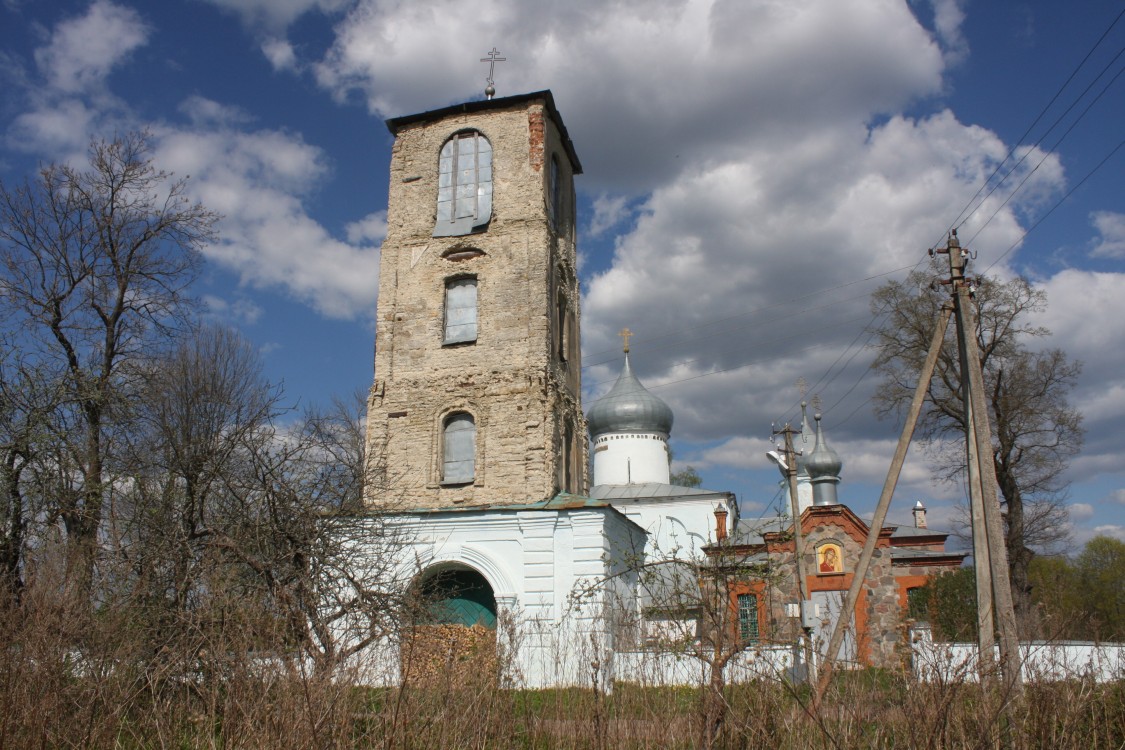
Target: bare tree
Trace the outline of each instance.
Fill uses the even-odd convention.
[[[75,412],[75,423],[67,435],[67,451],[80,478],[80,492],[58,496],[58,514],[67,535],[72,584],[80,591],[90,592],[107,495],[106,464],[115,412],[122,412],[133,384],[130,369],[148,345],[178,330],[187,307],[186,288],[195,277],[200,247],[212,240],[216,215],[185,197],[185,180],[176,180],[152,166],[146,134],[133,132],[110,141],[94,141],[89,150],[89,169],[53,164],[41,168],[37,179],[14,189],[0,183],[0,302],[5,320],[31,364],[57,373],[66,388],[65,404]]]
[[[975,296],[979,311],[977,336],[993,434],[993,459],[1003,506],[1013,599],[1021,625],[1033,628],[1034,614],[1028,570],[1036,549],[1048,548],[1066,538],[1065,473],[1070,459],[1080,451],[1083,438],[1082,417],[1067,400],[1082,367],[1058,349],[1031,350],[1027,342],[1050,333],[1028,319],[1046,306],[1046,294],[1021,277],[1005,282],[987,278],[981,280]],[[930,283],[940,273],[935,269],[929,272],[914,272],[903,282],[889,282],[874,293],[871,309],[886,315],[875,344],[878,351],[874,366],[884,379],[876,395],[876,412],[881,418],[900,413],[908,406],[941,306],[949,298],[943,287]],[[956,342],[951,334],[941,353],[927,395],[928,408],[920,420],[917,434],[929,443],[939,478],[958,481],[965,469],[964,437],[965,421]]]

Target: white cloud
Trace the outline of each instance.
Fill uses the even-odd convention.
[[[248,26],[264,29],[271,32],[281,31],[298,18],[308,12],[316,10],[326,13],[334,13],[349,5],[353,0],[207,0],[216,6],[237,13]]]
[[[387,218],[385,209],[372,213],[356,222],[349,223],[345,228],[346,235],[349,242],[355,244],[362,242],[379,243],[385,238],[387,231]]]
[[[1125,505],[1125,488],[1121,489],[1117,489],[1110,494],[1109,499],[1113,502],[1120,504]]]
[[[1092,256],[1118,259],[1125,258],[1125,214],[1107,211],[1099,211],[1091,214],[1091,220],[1099,234],[1093,245],[1091,252]]]
[[[82,155],[91,136],[100,130],[109,131],[132,127],[122,103],[109,93],[105,83],[112,70],[123,64],[136,49],[146,44],[151,30],[133,9],[104,0],[95,0],[83,15],[67,18],[56,25],[42,46],[34,51],[39,78],[21,72],[11,93],[23,97],[24,111],[12,119],[7,131],[7,143],[14,148],[65,161]]]
[[[1108,536],[1125,542],[1125,526],[1114,524],[1107,524],[1094,527],[1093,531],[1093,535]]]
[[[296,53],[293,47],[287,40],[279,38],[270,38],[262,42],[261,48],[263,53],[274,69],[279,71],[286,70],[294,70],[297,66],[297,60]]]
[[[945,56],[948,64],[955,64],[963,61],[969,54],[968,44],[963,35],[961,27],[965,19],[965,15],[958,0],[931,0],[934,12],[934,25],[938,36],[945,48]]]
[[[215,318],[240,325],[252,325],[259,320],[263,312],[262,308],[254,302],[244,297],[239,297],[232,302],[214,295],[203,295],[202,300],[209,315]]]
[[[178,108],[183,114],[187,115],[195,126],[219,126],[239,124],[248,122],[253,119],[246,111],[239,107],[231,105],[226,105],[198,95],[193,95],[182,101]]]
[[[134,50],[147,42],[149,30],[135,10],[104,0],[96,0],[89,7],[85,15],[65,20],[57,25],[47,46],[36,51],[35,59],[49,86],[59,92],[77,94],[102,85],[110,70],[127,58]]]
[[[190,190],[207,206],[225,215],[220,224],[221,242],[204,250],[206,257],[238,273],[243,283],[258,288],[281,288],[330,318],[353,318],[373,311],[378,275],[378,247],[370,244],[353,245],[336,239],[308,215],[301,198],[312,190],[329,171],[323,153],[292,134],[266,130],[247,132],[224,128],[192,131],[168,128],[158,131],[157,162],[173,172],[192,175]]]
[[[1082,503],[1072,503],[1068,506],[1068,510],[1070,517],[1073,521],[1082,521],[1090,519],[1094,516],[1094,509],[1092,505],[1088,503]]]
[[[589,222],[587,230],[590,236],[596,237],[615,227],[629,215],[628,206],[628,197],[623,195],[611,196],[603,193],[593,200],[594,215]]]

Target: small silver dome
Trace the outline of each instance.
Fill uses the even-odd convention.
[[[589,432],[593,438],[608,433],[632,431],[661,433],[668,437],[673,423],[673,412],[667,404],[647,390],[632,373],[627,352],[626,351],[624,368],[616,383],[608,393],[594,403],[587,414]]]
[[[813,450],[806,460],[806,469],[813,480],[829,478],[838,479],[842,466],[842,462],[836,451],[829,446],[823,432],[821,425],[821,414],[816,414],[815,418],[816,424],[816,442]]]

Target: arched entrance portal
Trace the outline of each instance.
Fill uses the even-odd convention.
[[[481,626],[495,630],[498,610],[492,588],[482,574],[470,568],[458,566],[449,566],[429,572],[421,581],[421,593],[425,609],[426,624],[441,625]]]
[[[403,678],[414,683],[492,686],[498,673],[496,641],[497,605],[492,586],[480,572],[462,564],[446,563],[429,569],[420,576],[415,585],[419,605],[416,623],[403,644]]]

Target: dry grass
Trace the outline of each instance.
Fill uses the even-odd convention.
[[[501,668],[494,651],[472,642],[482,658],[453,658],[434,646],[435,629],[403,686],[381,689],[358,687],[343,673],[330,679],[302,672],[298,665],[279,658],[265,661],[236,629],[210,631],[207,642],[186,640],[153,650],[150,635],[136,630],[125,617],[27,600],[0,612],[0,748],[427,748],[695,748],[709,745],[702,731],[705,690],[617,685],[611,693],[593,689],[525,690],[500,689]],[[1029,686],[1018,701],[971,683],[917,684],[903,674],[870,670],[839,676],[818,712],[811,712],[808,691],[771,680],[724,688],[725,718],[710,746],[726,748],[1044,748],[1120,748],[1125,746],[1125,682],[1099,685],[1079,680]]]

